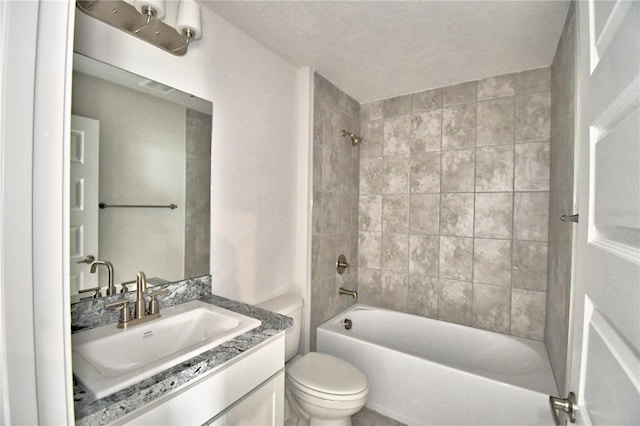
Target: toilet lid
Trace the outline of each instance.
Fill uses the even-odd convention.
[[[324,393],[338,395],[350,395],[359,393],[368,388],[368,381],[365,375],[355,366],[339,358],[326,354],[315,352],[310,352],[305,355],[294,363],[288,370],[289,378],[303,386]]]

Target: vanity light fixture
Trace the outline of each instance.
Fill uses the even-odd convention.
[[[90,16],[148,42],[172,54],[179,56],[186,54],[190,41],[202,38],[202,27],[200,6],[193,0],[180,0],[177,6],[177,16],[165,8],[165,0],[77,0],[76,4],[79,9]],[[176,18],[174,27],[164,22]]]

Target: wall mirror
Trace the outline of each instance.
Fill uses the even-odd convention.
[[[92,259],[108,262],[113,266],[113,280],[118,292],[123,288],[122,283],[135,279],[137,271],[144,271],[152,284],[209,274],[210,226],[210,187],[212,103],[143,77],[75,53],[72,94],[72,114],[69,162],[70,184],[70,279],[72,302],[95,294],[87,289],[108,286],[109,272],[105,264],[97,264],[91,274]]]

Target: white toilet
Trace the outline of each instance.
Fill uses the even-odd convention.
[[[315,352],[310,352],[302,356],[297,355],[300,336],[303,300],[297,295],[285,294],[266,301],[257,306],[293,318],[295,324],[286,330],[285,339],[286,372],[285,387],[286,402],[285,407],[285,425],[336,426],[351,426],[351,416],[363,408],[366,403],[369,390],[368,380],[362,371],[350,363],[331,355]]]

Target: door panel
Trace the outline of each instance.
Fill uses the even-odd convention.
[[[640,395],[638,391],[638,385],[640,366],[637,359],[632,350],[598,310],[588,300],[586,312],[589,316],[588,321],[589,327],[584,343],[587,347],[584,367],[585,371],[584,377],[581,381],[584,389],[583,397],[581,404],[588,409],[590,419],[593,424],[606,425],[638,424],[636,419],[640,419]]]

